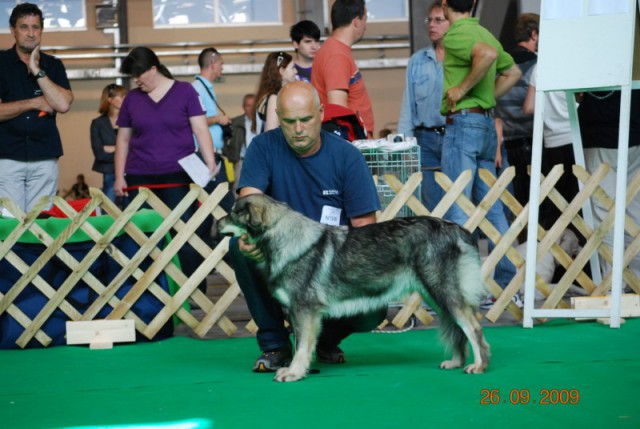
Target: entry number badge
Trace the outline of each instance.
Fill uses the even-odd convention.
[[[342,209],[330,206],[325,205],[322,210],[322,214],[320,222],[324,224],[337,226],[340,225],[340,221]]]

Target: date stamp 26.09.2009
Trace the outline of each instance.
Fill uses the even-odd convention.
[[[580,401],[580,393],[579,389],[567,389],[543,388],[533,391],[526,389],[511,389],[507,391],[502,391],[499,389],[481,389],[480,394],[480,405],[498,405],[502,404],[519,405],[533,404],[544,405],[577,405]]]

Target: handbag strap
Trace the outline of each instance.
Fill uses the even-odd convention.
[[[203,80],[198,76],[196,76],[196,78],[203,86],[214,102],[218,110],[224,115],[226,115],[225,111],[221,108],[216,99]]]

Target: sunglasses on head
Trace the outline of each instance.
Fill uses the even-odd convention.
[[[111,83],[113,84],[108,85],[107,88],[107,94],[109,98],[113,97],[114,95],[114,90],[119,87],[117,86],[119,85]]]

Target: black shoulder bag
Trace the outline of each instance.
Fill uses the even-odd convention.
[[[226,112],[221,108],[216,99],[208,88],[206,84],[202,80],[200,77],[195,77],[203,86],[214,102],[219,112],[226,116]],[[233,133],[231,124],[225,125],[220,125],[222,129],[223,133],[223,142],[225,142],[232,137]]]

